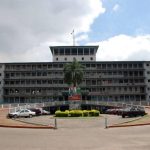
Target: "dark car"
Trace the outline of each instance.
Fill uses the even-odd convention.
[[[122,113],[122,109],[120,108],[114,108],[112,109],[107,109],[105,113],[108,114],[117,115],[121,115]]]
[[[144,108],[134,108],[130,107],[132,108],[126,108],[122,110],[122,118],[128,117],[132,117],[143,116],[146,114]]]
[[[31,111],[35,112],[36,116],[42,115],[42,113],[41,109],[37,108],[30,108]]]

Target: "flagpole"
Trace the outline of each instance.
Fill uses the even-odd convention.
[[[74,29],[71,34],[72,34],[73,42],[73,46],[75,46],[75,38]]]

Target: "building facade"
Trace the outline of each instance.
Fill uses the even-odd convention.
[[[125,101],[150,101],[150,61],[110,61],[106,62],[96,61],[96,53],[99,46],[56,46],[54,47],[50,47],[53,57],[53,62],[38,62],[16,63],[0,63],[0,97],[1,103],[20,103],[39,102],[57,100],[68,100],[68,95],[64,94],[68,89],[68,85],[64,83],[64,76],[63,69],[65,64],[70,62],[75,59],[81,63],[85,66],[84,75],[83,81],[80,86],[82,91],[82,100],[97,100],[102,101],[106,100]]]

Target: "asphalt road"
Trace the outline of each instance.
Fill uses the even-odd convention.
[[[63,123],[57,130],[49,129],[18,129],[4,128],[0,128],[0,149],[3,150],[150,150],[150,141],[149,143],[150,135],[150,126],[131,127],[121,128],[116,128],[104,129],[104,120],[97,120],[92,119],[80,120],[70,120],[59,120],[59,123]]]

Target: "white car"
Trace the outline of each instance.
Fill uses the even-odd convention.
[[[42,111],[42,115],[49,115],[51,113],[49,111],[43,110]]]
[[[28,117],[32,118],[30,117],[35,116],[35,112],[32,111],[27,109],[22,109],[24,110],[19,110],[15,112],[11,113],[8,114],[8,117],[11,118],[24,117]]]

